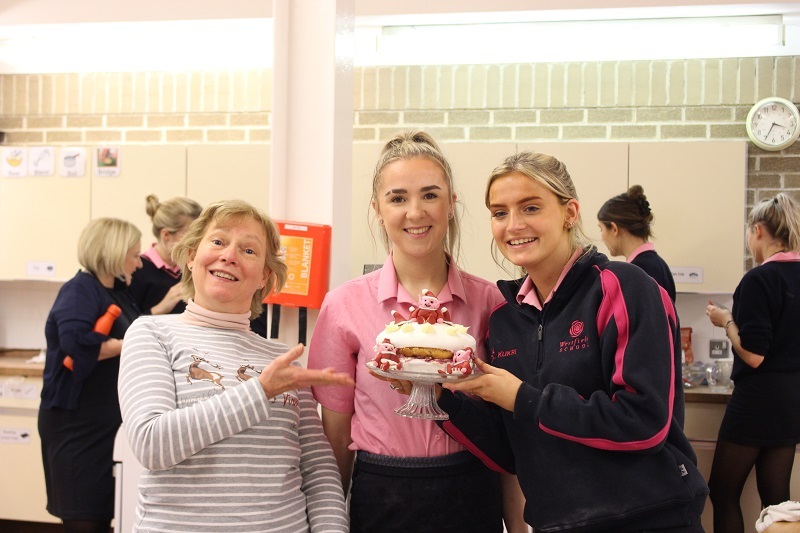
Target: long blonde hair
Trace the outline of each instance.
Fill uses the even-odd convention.
[[[485,194],[485,206],[490,209],[490,190],[495,181],[513,172],[518,172],[530,178],[556,195],[562,205],[566,205],[569,200],[573,199],[578,200],[577,192],[571,177],[565,165],[554,157],[543,153],[527,152],[520,152],[506,158],[501,164],[492,171],[486,185]],[[567,229],[569,237],[570,252],[587,247],[590,242],[583,229],[581,216],[579,211],[575,224]],[[492,257],[498,265],[507,270],[499,256],[497,247],[493,238],[491,246]]]
[[[451,202],[454,191],[452,171],[448,162],[442,153],[438,145],[430,135],[422,131],[414,130],[409,130],[397,134],[385,144],[374,169],[372,187],[371,203],[378,205],[378,191],[381,185],[382,173],[385,167],[396,161],[418,158],[425,158],[435,162],[442,168],[448,188],[447,194]],[[460,247],[460,216],[454,204],[453,209],[453,217],[448,220],[448,230],[443,245],[445,252],[457,263]],[[386,251],[390,251],[391,243],[384,227],[380,226],[381,239]]]

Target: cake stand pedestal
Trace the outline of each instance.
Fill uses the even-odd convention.
[[[464,377],[452,374],[446,376],[393,370],[389,372],[380,369],[370,361],[366,365],[371,372],[382,377],[411,382],[412,388],[408,401],[403,405],[394,410],[397,415],[412,418],[431,420],[449,420],[449,415],[437,405],[435,393],[435,384],[451,381],[462,381],[476,377],[474,371],[470,376]]]

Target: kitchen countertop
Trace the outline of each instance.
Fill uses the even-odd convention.
[[[685,402],[712,403],[727,403],[732,393],[732,387],[724,386],[698,386],[684,389]]]
[[[26,376],[31,377],[42,377],[44,368],[44,363],[27,363],[26,361],[38,354],[40,350],[24,350],[0,349],[0,375]]]
[[[44,363],[27,363],[26,361],[38,354],[39,350],[24,350],[0,349],[0,375],[8,375],[38,377],[42,376],[44,368]],[[688,389],[684,389],[685,402],[712,403],[727,403],[733,388],[727,387],[698,386]]]

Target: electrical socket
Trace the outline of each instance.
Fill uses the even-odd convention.
[[[728,358],[729,341],[726,339],[712,339],[710,341],[709,350],[710,358],[714,359],[721,358]]]

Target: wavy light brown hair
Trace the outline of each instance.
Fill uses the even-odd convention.
[[[265,256],[264,272],[267,278],[265,286],[254,293],[251,303],[251,319],[258,317],[262,311],[262,301],[272,292],[279,292],[285,284],[287,273],[287,267],[280,254],[280,239],[277,227],[273,220],[261,210],[241,200],[228,200],[209,204],[191,225],[187,234],[175,247],[172,252],[173,258],[182,270],[182,291],[185,299],[193,298],[195,294],[192,272],[187,265],[191,255],[196,252],[203,238],[212,224],[221,227],[234,225],[243,219],[251,219],[261,226],[264,232],[267,248]]]

